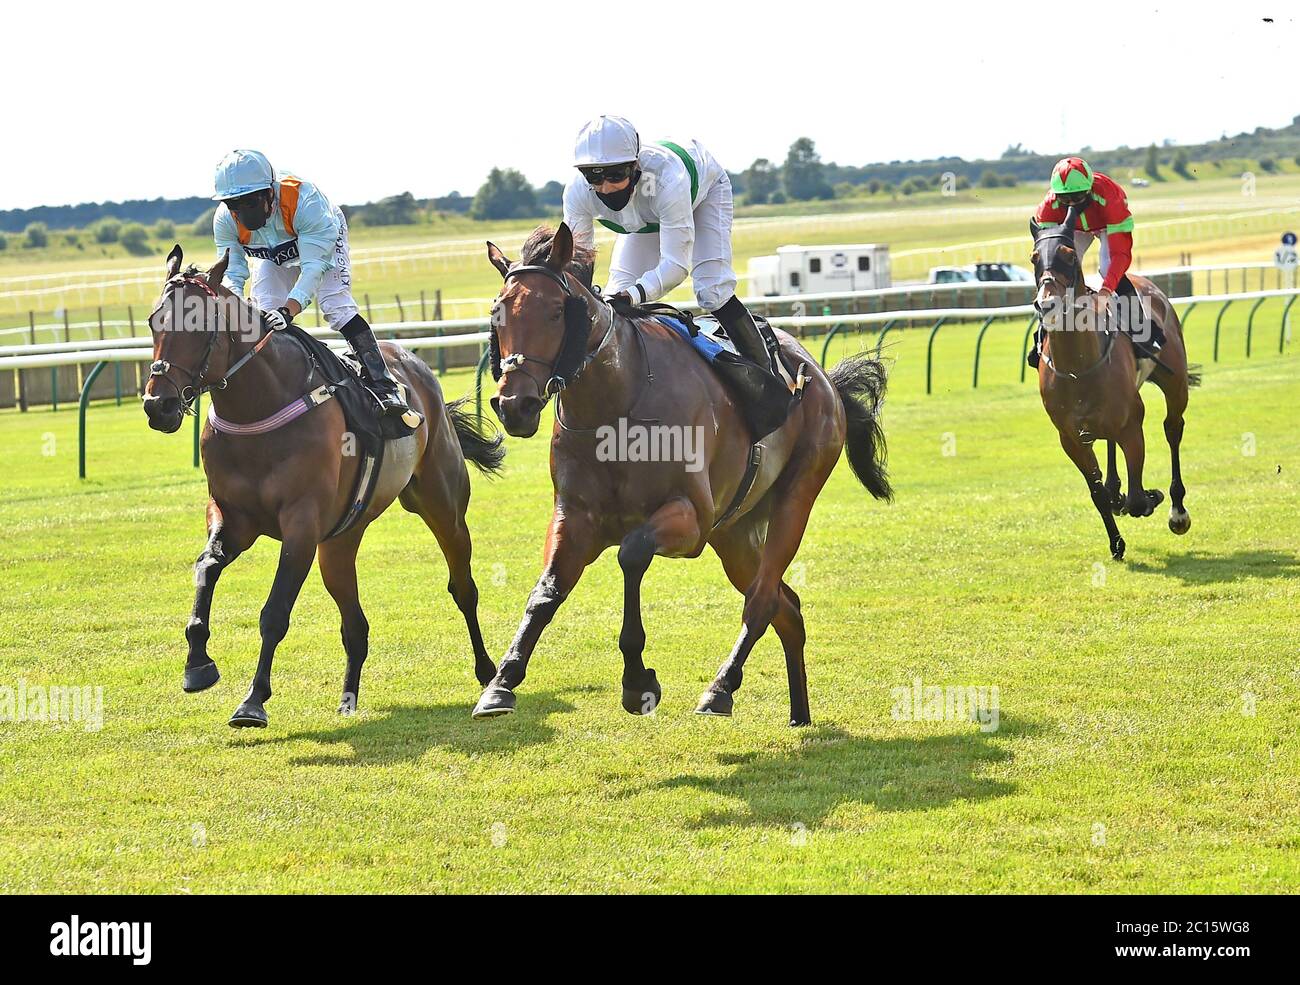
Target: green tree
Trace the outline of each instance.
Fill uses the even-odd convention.
[[[987,169],[983,171],[979,180],[979,186],[983,188],[995,188],[1001,186],[1001,180],[998,174],[992,169]]]
[[[418,218],[418,206],[412,194],[408,191],[363,206],[358,211],[362,223],[371,226],[406,225],[415,223]]]
[[[764,204],[769,202],[772,196],[780,187],[780,175],[775,165],[767,158],[760,158],[755,160],[742,175],[747,204]]]
[[[1189,170],[1189,162],[1188,155],[1185,149],[1180,148],[1176,151],[1173,162],[1172,168],[1176,174],[1185,179],[1191,179],[1192,176]]]
[[[4,235],[0,233],[0,251],[5,251],[8,247],[8,238]]]
[[[469,213],[472,218],[480,220],[491,220],[534,217],[540,214],[535,191],[522,173],[513,169],[493,168],[485,182],[476,193]]]
[[[149,242],[149,232],[142,223],[130,223],[123,226],[120,231],[119,241],[124,248],[133,255],[140,256],[147,255],[152,252]]]
[[[24,231],[24,244],[26,248],[43,248],[47,246],[49,241],[48,229],[45,223],[39,222],[33,222],[28,225]]]
[[[155,222],[152,228],[152,232],[155,239],[164,240],[175,240],[175,225],[172,221],[162,218]]]
[[[558,181],[552,180],[545,183],[537,193],[537,200],[539,205],[546,208],[560,209],[563,205],[564,186]]]
[[[1261,157],[1258,162],[1260,170],[1269,173],[1275,172],[1277,168],[1277,163],[1275,159],[1271,157]]]
[[[215,206],[206,210],[194,220],[191,231],[193,235],[200,236],[212,236],[213,226],[216,210]]]
[[[833,198],[833,191],[824,176],[825,168],[816,151],[814,142],[810,138],[800,137],[790,146],[782,173],[782,179],[785,192],[790,199],[801,201]]]
[[[122,227],[122,223],[114,217],[103,217],[92,224],[90,228],[93,233],[96,242],[102,244],[110,244],[118,241]]]
[[[1153,142],[1147,149],[1144,171],[1154,180],[1161,180],[1161,175],[1159,169],[1159,161],[1158,148]]]

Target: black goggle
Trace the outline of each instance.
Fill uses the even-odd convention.
[[[631,177],[635,168],[634,162],[601,166],[592,166],[578,168],[589,184],[594,186],[607,182],[619,182]]]

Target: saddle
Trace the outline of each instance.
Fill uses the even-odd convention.
[[[629,312],[635,316],[652,316],[675,331],[708,363],[727,387],[740,398],[741,410],[757,442],[783,424],[795,402],[800,399],[807,380],[803,365],[796,367],[789,387],[772,372],[741,355],[719,320],[711,316],[696,317],[671,305],[654,303],[632,307]],[[791,379],[789,369],[783,365],[778,368],[784,378]],[[750,315],[757,322],[768,323],[761,315]]]
[[[409,436],[414,430],[402,421],[382,415],[378,399],[365,384],[359,362],[349,354],[345,358],[296,325],[291,324],[280,333],[290,338],[305,350],[316,371],[324,378],[323,390],[338,402],[343,412],[347,429],[356,439],[356,454],[362,459],[348,510],[324,539],[337,536],[351,527],[363,514],[373,495],[382,468],[386,441]]]

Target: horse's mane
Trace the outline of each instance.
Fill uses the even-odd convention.
[[[556,230],[544,225],[536,228],[524,243],[521,252],[520,262],[524,264],[541,264],[549,260],[551,247]],[[566,269],[575,274],[586,287],[591,288],[595,264],[595,250],[582,247],[575,242],[573,248],[573,257]]]

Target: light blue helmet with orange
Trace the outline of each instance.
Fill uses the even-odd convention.
[[[275,172],[266,156],[256,150],[238,149],[226,155],[217,166],[215,177],[215,194],[211,197],[217,201],[233,199],[257,191],[271,188],[275,180]]]

